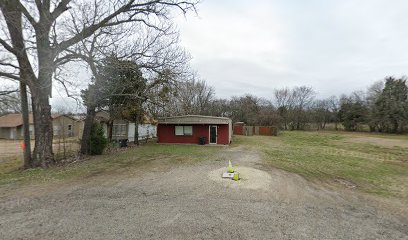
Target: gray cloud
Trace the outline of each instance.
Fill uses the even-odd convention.
[[[178,20],[182,36],[183,45],[189,50],[194,58],[192,65],[208,83],[214,86],[220,98],[249,93],[270,98],[273,89],[286,86],[304,85],[313,86],[319,93],[323,97],[365,89],[368,85],[389,75],[400,76],[406,74],[408,45],[405,41],[408,37],[408,16],[405,12],[408,6],[408,2],[404,1],[369,0],[361,1],[348,0],[342,1],[333,0],[291,1],[223,1],[207,0],[202,3],[199,10],[199,18],[189,17]]]

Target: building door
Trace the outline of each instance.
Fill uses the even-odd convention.
[[[217,126],[215,126],[211,125],[210,127],[209,125],[209,133],[210,131],[209,142],[211,144],[216,144],[217,142]]]
[[[17,136],[16,132],[16,128],[11,128],[10,131],[10,139],[16,139],[16,134]]]

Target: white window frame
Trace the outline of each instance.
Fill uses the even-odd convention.
[[[217,144],[218,142],[218,126],[216,125],[209,125],[209,136],[208,134],[209,138],[208,143],[211,144]],[[215,127],[216,130],[215,135],[216,135],[215,139],[215,143],[211,143],[211,127]]]
[[[193,126],[191,125],[188,125],[184,126],[175,126],[175,128],[174,132],[175,136],[193,136]],[[191,128],[191,133],[186,134],[186,128]]]
[[[126,136],[127,131],[126,124],[113,124],[112,135],[112,136],[117,137],[122,137]]]

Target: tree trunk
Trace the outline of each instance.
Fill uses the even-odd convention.
[[[108,141],[111,142],[112,142],[113,134],[113,126],[114,120],[109,120],[107,125],[108,129],[107,128],[108,132]]]
[[[84,123],[84,127],[82,136],[80,153],[86,155],[90,153],[90,137],[92,125],[94,122],[94,121],[96,114],[96,107],[92,106],[88,107],[87,108],[87,114]]]
[[[398,133],[398,131],[399,125],[397,120],[394,120],[393,123],[393,133]]]
[[[31,163],[31,167],[39,167],[37,166],[47,167],[54,162],[52,147],[53,134],[52,130],[51,109],[49,102],[49,98],[51,91],[51,87],[53,68],[53,58],[49,43],[49,28],[41,29],[42,31],[36,32],[39,68],[39,75],[37,79],[35,75],[25,49],[22,25],[22,12],[17,1],[2,1],[0,6],[8,27],[13,47],[21,53],[17,55],[16,54],[20,69],[20,76],[24,83],[28,85],[31,91],[33,102],[32,101],[34,119],[35,133],[35,145]],[[38,26],[44,26],[42,23]]]
[[[29,129],[29,111],[28,107],[27,90],[26,84],[22,82],[20,82],[21,107],[22,112],[23,126],[23,131],[24,143],[23,147],[24,157],[24,169],[26,169],[32,167],[31,156],[30,134]]]
[[[35,89],[31,89],[33,104],[32,102],[33,110],[33,114],[35,130],[35,145],[33,155],[32,167],[41,167],[45,168],[49,166],[54,163],[54,156],[52,148],[53,142],[53,133],[51,111],[51,107],[49,103],[48,95],[44,94],[43,91],[38,88],[33,88]]]
[[[135,124],[134,137],[135,135],[134,139],[134,143],[138,146],[139,146],[139,139],[138,141],[139,137],[138,131],[139,123],[139,116],[140,115],[136,114],[135,119]]]

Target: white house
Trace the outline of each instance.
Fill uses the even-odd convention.
[[[152,124],[139,124],[138,127],[138,139],[141,140],[148,138],[153,138],[157,137],[157,126]],[[135,135],[135,123],[129,123],[128,126],[128,132],[127,137],[129,141],[134,141]]]

